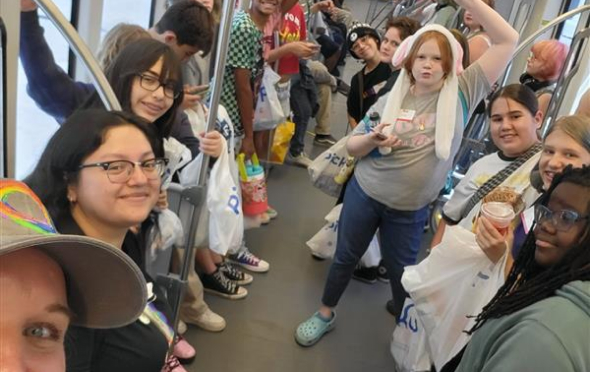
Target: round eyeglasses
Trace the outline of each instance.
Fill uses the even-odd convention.
[[[590,217],[588,216],[581,217],[577,212],[570,210],[563,210],[555,212],[543,205],[535,205],[535,222],[538,224],[542,223],[547,220],[550,220],[553,225],[557,230],[562,231],[568,231],[576,223],[581,220],[587,219]]]
[[[146,74],[137,74],[140,80],[140,86],[145,89],[149,91],[154,92],[163,86],[164,95],[170,98],[174,99],[178,97],[180,93],[177,82],[171,81],[161,82],[157,77]]]
[[[139,166],[146,178],[150,180],[160,179],[168,162],[168,159],[162,158],[156,158],[138,162],[134,162],[126,160],[119,160],[104,162],[80,165],[79,169],[94,167],[100,167],[105,171],[110,182],[115,183],[126,183],[131,178],[136,166]]]

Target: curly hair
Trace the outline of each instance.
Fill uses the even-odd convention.
[[[549,267],[543,267],[535,261],[536,241],[533,229],[529,233],[521,250],[517,257],[505,283],[477,317],[475,326],[467,333],[471,334],[481,327],[487,320],[500,317],[514,313],[535,303],[555,295],[556,291],[568,283],[576,280],[589,281],[590,275],[590,220],[586,219],[584,230],[580,241],[567,252],[559,262]],[[547,205],[556,187],[562,183],[569,183],[582,186],[590,192],[590,167],[574,168],[570,165],[564,169],[563,173],[555,177],[549,190],[538,202],[542,205]],[[590,201],[585,209],[590,210]]]

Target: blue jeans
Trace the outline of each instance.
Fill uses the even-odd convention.
[[[401,211],[392,209],[368,196],[361,188],[354,176],[350,181],[345,193],[343,206],[339,222],[337,246],[334,258],[330,268],[322,299],[324,306],[335,307],[338,303],[352,276],[353,271],[360,259],[366,251],[371,240],[378,228],[379,230],[382,256],[389,276],[392,294],[395,305],[395,314],[399,315],[407,294],[401,284],[401,278],[405,266],[415,264],[420,247],[420,243],[423,232],[424,225],[428,215],[428,205],[416,211]]]

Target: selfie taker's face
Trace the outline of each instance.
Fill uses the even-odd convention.
[[[56,262],[36,248],[29,248],[2,256],[0,262],[0,371],[52,372],[65,372],[64,337],[70,322],[70,313],[67,306],[66,287],[63,272]]]
[[[578,244],[587,232],[588,216],[589,211],[588,206],[590,202],[590,188],[566,182],[562,182],[554,190],[548,203],[547,208],[553,214],[552,218],[544,218],[537,222],[534,232],[536,240],[535,261],[540,265],[546,267],[554,265],[560,262],[568,251]],[[564,211],[568,211],[566,215],[572,216],[571,212],[575,213],[579,218],[566,228],[562,223],[556,221]]]

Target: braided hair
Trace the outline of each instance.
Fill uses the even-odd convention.
[[[590,220],[587,219],[582,236],[581,241],[569,250],[559,262],[547,268],[540,266],[535,260],[536,240],[532,227],[520,252],[504,284],[493,298],[476,318],[476,324],[467,334],[472,334],[484,324],[487,320],[511,314],[531,305],[554,295],[556,291],[566,284],[575,280],[590,281]],[[570,165],[564,169],[562,174],[556,176],[548,192],[540,198],[539,203],[546,206],[554,190],[561,182],[566,182],[584,187],[590,192],[590,165],[575,169]],[[590,203],[585,210],[590,210]]]

